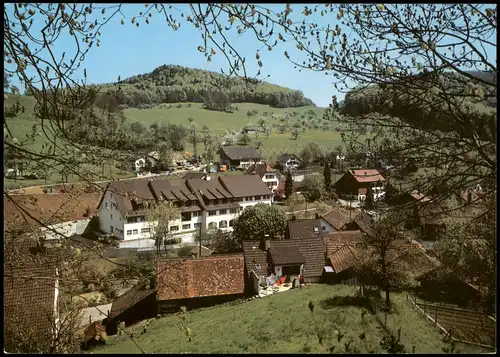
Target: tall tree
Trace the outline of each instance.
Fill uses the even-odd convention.
[[[279,238],[279,239],[283,237],[287,221],[285,213],[280,207],[275,205],[258,204],[254,206],[246,208],[237,219],[236,222],[233,233],[237,239],[246,240],[258,240],[266,238],[266,234],[271,239]]]
[[[170,224],[174,221],[180,219],[180,213],[170,200],[165,202],[161,201],[157,203],[152,203],[146,213],[146,220],[150,228],[150,232],[151,238],[155,240],[155,243],[157,255],[161,255],[161,245],[168,239],[170,231]]]
[[[293,181],[292,176],[290,170],[288,170],[286,175],[285,184],[285,197],[287,198],[291,197],[291,196],[293,192]]]
[[[367,209],[373,209],[375,206],[375,201],[373,191],[371,187],[368,187],[367,189],[366,198],[364,203],[364,207]]]
[[[392,214],[388,214],[375,223],[374,231],[364,236],[362,249],[357,252],[357,262],[355,269],[362,284],[367,285],[375,285],[385,292],[385,303],[387,308],[391,308],[390,291],[396,289],[409,289],[416,286],[416,274],[413,272],[419,267],[414,266],[412,258],[419,253],[410,244],[402,234],[403,230],[402,225],[404,216],[400,212]]]

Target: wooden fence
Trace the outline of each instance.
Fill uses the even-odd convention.
[[[418,299],[414,296],[407,294],[407,298],[411,301],[413,305],[423,312],[432,322],[446,332],[453,340],[468,344],[472,344],[487,347],[496,347],[496,342],[495,336],[496,330],[496,320],[490,316],[473,311],[445,305],[431,303]]]

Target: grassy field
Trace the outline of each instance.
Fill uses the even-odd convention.
[[[228,130],[240,131],[248,123],[258,126],[259,119],[266,113],[265,119],[272,125],[280,123],[280,119],[284,116],[285,112],[302,114],[306,114],[306,120],[308,120],[310,110],[314,111],[314,118],[321,118],[324,112],[324,108],[317,108],[309,106],[294,108],[275,108],[265,105],[250,103],[235,103],[239,109],[233,113],[226,113],[206,110],[202,108],[200,103],[182,103],[182,107],[177,109],[177,104],[163,104],[151,109],[126,109],[124,112],[128,122],[139,122],[148,127],[155,122],[159,123],[166,122],[188,126],[189,124],[188,118],[193,117],[199,130],[204,124],[221,135]],[[261,152],[265,159],[274,160],[282,153],[286,152],[295,153],[299,151],[309,142],[314,142],[324,149],[330,149],[342,143],[340,132],[330,130],[326,131],[320,130],[308,130],[301,132],[296,141],[292,138],[289,131],[281,134],[274,128],[268,139],[263,134],[255,135],[250,135],[252,141],[262,141]],[[257,110],[259,114],[250,117],[246,116],[249,110]],[[337,123],[331,123],[332,129],[342,126]],[[192,152],[193,146],[187,143],[187,150]]]
[[[356,288],[347,286],[313,285],[233,306],[220,306],[196,310],[187,312],[186,326],[190,328],[192,341],[188,341],[184,331],[180,328],[182,319],[178,314],[151,320],[146,333],[141,333],[143,323],[128,328],[136,343],[147,353],[329,353],[331,347],[335,346],[333,353],[357,352],[362,353],[385,353],[379,343],[385,334],[383,329],[374,316],[368,312],[362,318],[362,311],[366,311],[366,306],[363,300],[355,296]],[[430,322],[416,312],[403,294],[394,294],[394,303],[397,312],[388,318],[388,325],[393,328],[402,328],[401,342],[409,353],[415,344],[417,353],[443,353],[442,348],[446,345]],[[140,353],[139,349],[127,335],[110,336],[106,346],[91,351],[99,353]],[[315,306],[312,314],[308,306],[311,300]],[[338,333],[344,335],[339,343]],[[351,346],[345,347],[349,340]],[[321,344],[318,336],[322,336]]]
[[[127,121],[132,122],[136,121],[140,122],[147,127],[156,122],[169,122],[173,124],[183,124],[185,127],[189,125],[188,118],[192,116],[200,129],[204,124],[216,131],[239,130],[251,121],[252,125],[258,126],[258,121],[264,113],[268,113],[266,118],[270,124],[278,124],[281,117],[287,112],[291,113],[296,112],[300,114],[305,113],[307,118],[307,112],[312,109],[315,113],[315,117],[322,117],[324,109],[311,106],[298,107],[294,108],[275,108],[270,106],[253,103],[237,103],[233,104],[239,109],[231,113],[227,113],[207,110],[203,109],[201,103],[182,103],[182,108],[177,108],[177,104],[173,103],[171,104],[162,104],[152,109],[141,109],[131,108],[124,111]],[[247,112],[251,110],[257,110],[259,114],[249,117],[247,116]]]
[[[35,102],[34,98],[23,96],[9,95],[4,104],[11,105],[18,101],[25,108],[24,112],[13,118],[7,118],[6,121],[12,136],[22,142],[32,133],[34,124],[39,132],[41,129],[41,122],[33,116]],[[55,167],[46,179],[35,180],[27,179],[4,179],[4,188],[12,189],[22,187],[36,186],[41,185],[63,183],[61,174]],[[82,165],[82,171],[90,171],[95,172],[96,180],[101,176],[106,176],[118,178],[122,178],[135,177],[134,173],[122,171],[110,163],[104,163],[104,174],[102,166]],[[33,140],[23,143],[23,148],[30,151],[39,153],[42,149],[42,145],[49,145],[49,140],[45,134],[36,136]],[[81,178],[77,175],[69,174],[67,178],[68,183],[80,182]],[[44,123],[45,130],[51,130],[48,123]],[[51,131],[48,131],[48,136],[52,139]]]

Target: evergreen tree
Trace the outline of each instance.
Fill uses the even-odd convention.
[[[388,182],[385,188],[385,194],[384,196],[385,202],[390,203],[394,202],[397,197],[398,193],[397,189],[389,182]]]
[[[324,185],[325,191],[329,198],[331,195],[332,184],[331,175],[331,171],[329,163],[326,159],[325,161],[325,165],[323,173],[324,179]]]
[[[375,202],[373,192],[371,187],[369,187],[367,191],[367,193],[365,203],[365,208],[369,209],[373,209],[375,205]]]
[[[291,173],[292,172],[288,171],[286,176],[285,185],[285,197],[288,198],[292,195],[293,191],[293,183]]]

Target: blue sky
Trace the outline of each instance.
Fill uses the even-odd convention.
[[[154,11],[149,26],[141,20],[139,28],[129,22],[121,26],[121,17],[116,16],[103,28],[100,47],[92,47],[81,67],[87,69],[87,82],[95,84],[116,81],[119,75],[123,78],[150,72],[159,66],[166,64],[180,65],[220,72],[221,68],[228,70],[227,61],[221,53],[213,57],[211,62],[207,62],[205,56],[196,49],[202,44],[200,33],[192,24],[183,21],[179,30],[174,32],[167,24],[163,16]],[[286,43],[280,43],[271,52],[264,48],[260,51],[261,59],[264,64],[261,74],[270,76],[267,81],[287,87],[300,90],[318,106],[327,106],[331,101],[332,96],[336,94],[339,99],[343,99],[343,94],[336,91],[332,83],[333,77],[324,73],[305,70],[300,72],[283,56],[286,49],[296,61],[299,52],[290,40]],[[239,36],[234,33],[227,38],[236,48],[241,55],[247,58],[247,69],[250,75],[255,75],[258,69],[255,57],[256,50],[261,46],[255,39],[254,34],[250,33]],[[68,56],[74,48],[74,40],[67,35],[60,37],[52,49],[59,57],[64,51]],[[313,15],[312,18],[322,26],[329,24],[333,28],[337,23],[336,14],[332,13],[322,17]],[[144,4],[124,5],[124,14],[130,18],[145,10]],[[303,5],[293,4],[292,18],[302,18],[301,13]],[[284,11],[285,4],[265,5],[275,11]],[[187,4],[175,4],[177,8],[184,11],[186,17],[190,12]],[[490,54],[496,58],[496,49]],[[222,20],[223,25],[228,20]]]
[[[125,78],[135,75],[147,73],[164,64],[178,65],[220,72],[221,68],[228,70],[227,60],[219,53],[208,63],[203,53],[197,50],[198,46],[203,44],[198,30],[191,24],[183,21],[179,30],[175,32],[168,26],[163,16],[154,12],[149,25],[141,21],[139,28],[129,23],[121,25],[121,17],[117,16],[108,23],[102,31],[100,47],[93,46],[81,66],[87,70],[87,82],[95,84],[117,81],[118,76]],[[300,73],[284,56],[284,50],[292,51],[284,44],[280,44],[271,51],[263,48],[260,52],[263,64],[262,76],[271,75],[266,81],[294,89],[300,90],[318,106],[328,106],[333,95],[339,95],[332,84],[332,78],[324,74],[304,70]],[[254,38],[252,33],[232,37],[233,42],[241,55],[247,58],[247,69],[251,75],[256,75],[258,68],[255,57],[256,50],[261,46]],[[74,40],[67,36],[61,36],[52,50],[59,56],[65,51],[67,57],[74,48]],[[131,17],[144,10],[144,5],[126,5],[124,13]],[[175,4],[177,8],[186,10],[186,15],[189,14],[187,4]],[[285,4],[269,5],[279,11],[284,9]],[[297,10],[304,7],[297,4]],[[14,84],[19,85],[19,82],[13,79]]]

